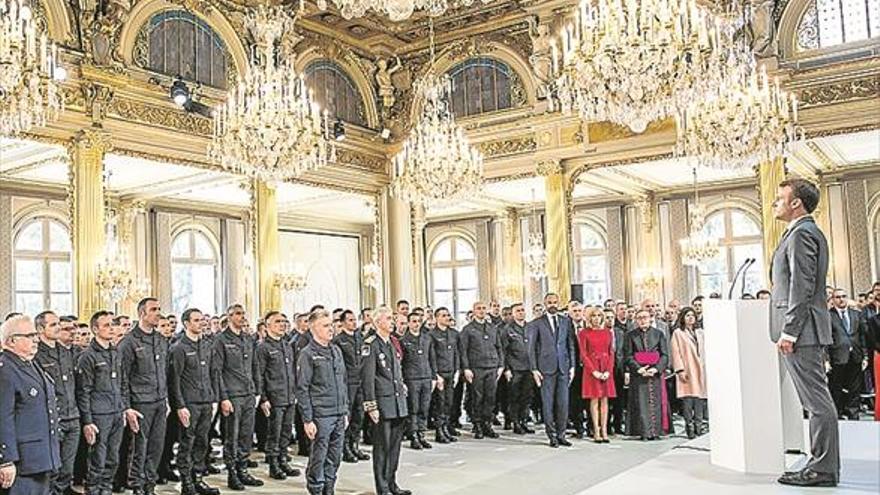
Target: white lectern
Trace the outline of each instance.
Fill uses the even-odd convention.
[[[711,464],[746,473],[783,473],[785,466],[786,443],[790,449],[802,447],[792,444],[791,436],[786,440],[786,430],[800,436],[802,429],[801,409],[795,395],[793,405],[790,391],[783,397],[779,355],[769,336],[769,302],[764,300],[704,300],[705,355],[710,422]],[[784,420],[783,403],[785,407],[788,420]]]

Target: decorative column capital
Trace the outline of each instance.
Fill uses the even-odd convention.
[[[541,176],[547,177],[553,175],[561,175],[563,172],[563,168],[560,159],[545,159],[538,162],[536,168],[536,173]]]
[[[112,151],[113,147],[112,141],[110,133],[98,127],[91,127],[80,130],[72,139],[72,143],[75,149],[85,149],[102,154]]]

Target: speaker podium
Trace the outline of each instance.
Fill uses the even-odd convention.
[[[789,379],[782,374],[780,356],[769,335],[769,300],[715,300],[705,299],[704,306],[705,357],[710,424],[711,464],[745,473],[775,474],[785,471],[785,449],[803,449],[803,430],[802,409]]]

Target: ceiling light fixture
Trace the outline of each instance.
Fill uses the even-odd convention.
[[[476,0],[331,0],[342,16],[347,19],[365,16],[369,10],[386,14],[392,22],[402,21],[411,17],[416,10],[423,10],[430,16],[435,17],[443,14],[450,8],[468,7],[474,4]],[[317,7],[322,10],[327,10],[328,4],[327,0],[317,0]],[[493,0],[479,0],[483,4],[488,4]]]

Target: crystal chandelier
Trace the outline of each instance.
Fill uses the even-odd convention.
[[[370,10],[386,14],[393,21],[400,21],[410,18],[416,9],[425,11],[431,16],[438,16],[446,12],[449,7],[468,7],[474,4],[476,0],[331,0],[344,18],[348,19],[364,16]],[[317,0],[318,9],[326,10],[328,4],[327,0]],[[479,0],[484,4],[492,3],[492,0]]]
[[[126,299],[136,301],[150,294],[150,280],[136,278],[129,269],[125,253],[126,251],[124,244],[120,242],[117,232],[116,218],[112,218],[107,223],[107,236],[103,261],[97,266],[96,285],[103,296],[109,303],[116,305]]]
[[[46,32],[38,35],[31,8],[21,0],[3,0],[0,4],[0,135],[7,136],[26,131],[35,126],[43,126],[57,118],[64,106],[59,82],[65,78],[67,72],[57,64],[58,60],[57,46],[48,40]]]
[[[719,243],[718,239],[709,235],[704,229],[705,223],[705,212],[699,201],[697,181],[697,171],[695,167],[693,170],[694,184],[694,202],[693,207],[690,213],[691,219],[689,232],[689,236],[679,241],[680,245],[682,260],[683,264],[696,267],[701,265],[705,262],[718,256],[720,252]]]
[[[330,132],[328,115],[325,109],[323,118],[310,90],[306,87],[303,77],[295,72],[292,65],[277,52],[276,45],[284,33],[292,31],[294,20],[282,7],[268,7],[261,5],[247,17],[246,25],[256,41],[254,57],[248,71],[239,77],[237,85],[232,89],[226,102],[215,109],[213,139],[208,151],[209,157],[229,171],[266,181],[284,181],[320,167],[335,159],[335,149],[328,138]]]
[[[764,161],[770,161],[782,156],[787,144],[798,139],[797,119],[798,113],[796,96],[787,94],[779,88],[778,80],[771,83],[763,68],[734,79],[730,84],[713,91],[700,100],[696,101],[677,117],[678,140],[676,146],[676,155],[692,157],[701,166],[732,170],[748,168]]]
[[[481,153],[471,145],[462,128],[456,124],[449,102],[453,84],[448,75],[434,73],[434,48],[433,21],[429,19],[430,47],[430,68],[425,76],[414,84],[414,90],[422,105],[419,118],[403,144],[402,148],[393,158],[393,176],[390,186],[391,194],[401,200],[425,206],[472,197],[481,190],[483,183],[483,158]]]
[[[377,201],[376,204],[371,204],[374,214],[373,231],[371,251],[371,261],[362,267],[362,273],[365,284],[373,289],[377,289],[380,287],[382,275],[382,269],[380,261],[380,219]]]
[[[280,270],[275,274],[274,281],[275,286],[279,287],[283,292],[298,292],[304,289],[307,285],[307,278],[301,266],[297,264],[293,267]]]
[[[636,132],[643,132],[652,121],[674,115],[689,102],[700,99],[706,91],[719,86],[731,51],[734,26],[711,14],[693,0],[599,0],[594,8],[588,0],[582,0],[577,12],[575,23],[563,28],[561,34],[561,71],[558,49],[555,40],[551,47],[553,72],[558,75],[555,82],[556,96],[564,114],[577,112],[584,121],[608,121],[627,126]]]
[[[532,279],[538,280],[546,276],[546,262],[547,258],[540,226],[534,227],[532,223],[537,224],[535,221],[537,218],[535,207],[535,192],[533,188],[532,193],[532,202],[533,206],[532,217],[529,222],[529,230],[528,243],[523,255],[526,269]]]

